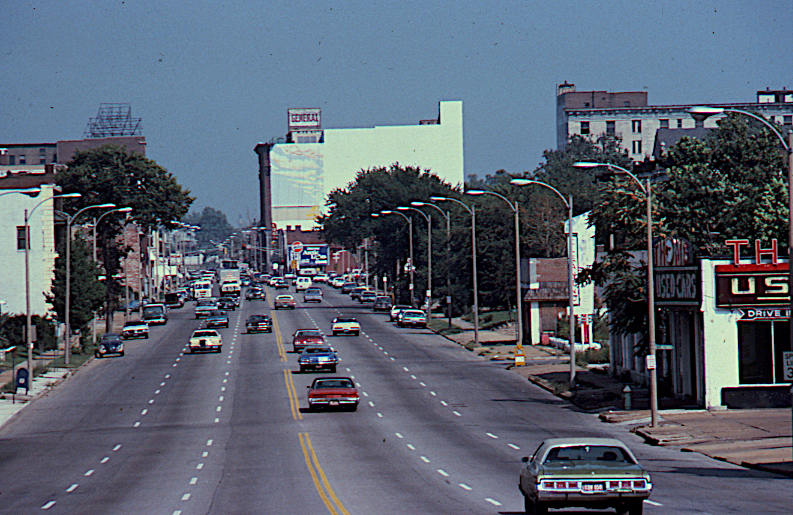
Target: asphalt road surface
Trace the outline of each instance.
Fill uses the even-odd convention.
[[[484,361],[453,343],[426,330],[403,329],[328,286],[323,303],[304,305],[297,293],[298,309],[270,311],[274,291],[268,291],[268,301],[243,301],[241,308],[230,313],[231,328],[220,330],[224,341],[222,353],[185,354],[186,341],[200,322],[193,318],[192,303],[171,313],[167,326],[152,327],[150,339],[127,341],[125,356],[94,360],[67,381],[19,413],[0,430],[0,513],[27,514],[371,514],[522,514],[523,501],[517,487],[521,456],[530,455],[545,437],[598,436],[617,437],[629,445],[652,474],[655,489],[644,507],[646,514],[792,513],[793,481],[775,475],[751,471],[694,454],[648,446],[620,426],[604,424],[504,369],[504,364]],[[306,387],[323,372],[299,373],[290,335],[299,328],[317,328],[330,334],[330,320],[339,315],[355,315],[362,325],[362,335],[327,337],[342,359],[336,375],[351,376],[363,396],[357,412],[307,411]],[[244,320],[252,313],[271,313],[275,321],[273,333],[245,335]],[[567,513],[598,513],[594,511],[563,510]]]

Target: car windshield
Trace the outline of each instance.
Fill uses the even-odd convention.
[[[338,323],[352,322],[356,322],[358,321],[354,318],[344,318],[340,317],[336,319],[337,324]]]
[[[544,463],[554,463],[592,461],[603,461],[634,464],[634,462],[624,449],[615,446],[599,445],[582,445],[578,446],[571,446],[555,447],[550,450],[545,458]]]
[[[215,331],[197,331],[192,335],[195,337],[211,337],[218,336],[218,333]]]
[[[204,299],[202,300],[198,300],[197,302],[197,306],[211,306],[215,305],[215,301],[214,300],[210,300]]]
[[[354,388],[352,381],[347,379],[329,379],[327,380],[318,380],[315,382],[313,387],[317,389],[330,388]]]
[[[124,324],[124,328],[136,326],[147,325],[145,322],[139,321],[131,321]]]
[[[295,336],[300,337],[321,337],[323,336],[321,332],[316,330],[300,330],[295,333]]]
[[[320,354],[331,353],[333,352],[330,348],[326,347],[308,347],[303,350],[303,353],[308,354]]]
[[[291,296],[287,295],[279,295],[276,300],[293,300],[293,298]]]

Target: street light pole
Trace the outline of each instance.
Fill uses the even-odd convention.
[[[410,303],[412,308],[415,308],[414,284],[414,273],[415,267],[414,262],[413,239],[413,219],[398,211],[388,210],[383,210],[378,213],[382,215],[393,214],[401,215],[408,223],[409,227],[409,244],[410,264],[409,268],[410,278],[410,283],[409,287],[410,295]]]
[[[469,206],[463,202],[457,199],[449,197],[431,196],[430,200],[434,202],[445,201],[450,201],[461,205],[471,216],[472,252],[472,271],[473,279],[474,313],[474,329],[475,345],[479,346],[479,310],[478,287],[477,258],[476,231],[476,222],[475,205]]]
[[[416,212],[424,218],[427,224],[428,237],[428,250],[427,248],[428,255],[427,288],[425,297],[427,305],[426,316],[428,323],[431,319],[432,272],[432,238],[431,215],[425,213],[420,210],[413,207],[401,206],[396,208],[399,210],[408,210]]]
[[[503,200],[507,203],[514,213],[514,219],[515,225],[514,229],[515,243],[516,288],[516,316],[517,320],[516,329],[516,347],[520,350],[523,346],[523,318],[522,295],[521,261],[520,248],[520,235],[519,206],[518,201],[512,202],[504,196],[496,192],[483,190],[468,190],[465,194],[472,195],[482,195],[486,194],[495,196]]]
[[[781,132],[767,120],[763,117],[751,112],[732,108],[720,108],[705,106],[695,106],[688,109],[688,113],[697,120],[702,121],[711,116],[726,113],[734,113],[750,117],[762,123],[774,133],[787,153],[788,203],[788,255],[789,271],[788,275],[789,305],[789,338],[790,348],[793,349],[793,269],[793,222],[793,130],[788,130],[787,141]]]
[[[451,250],[450,227],[450,216],[448,211],[445,211],[435,204],[415,201],[411,202],[411,206],[419,207],[426,206],[434,208],[444,216],[446,223],[446,259],[447,263],[446,272],[446,298],[448,322],[448,326],[450,329],[452,325],[451,320],[452,316],[451,289],[450,258]]]
[[[558,189],[544,182],[533,180],[516,178],[511,180],[510,184],[521,186],[532,184],[538,185],[549,189],[555,193],[562,201],[568,209],[567,263],[568,286],[569,334],[568,339],[570,351],[570,361],[569,388],[572,390],[575,386],[576,366],[575,361],[576,353],[575,342],[576,320],[574,307],[575,303],[574,287],[573,258],[573,196],[569,195],[567,199],[564,196]]]
[[[654,293],[654,284],[652,214],[652,196],[651,185],[649,176],[644,184],[630,171],[620,166],[609,163],[583,162],[575,162],[572,167],[579,168],[588,168],[605,167],[628,176],[636,183],[645,195],[646,203],[647,249],[648,255],[647,259],[648,289],[647,295],[648,309],[648,353],[646,365],[650,378],[650,393],[651,427],[658,427],[658,408],[656,342]]]
[[[38,203],[29,211],[25,208],[24,213],[25,250],[24,254],[25,272],[25,287],[26,309],[26,333],[25,335],[28,354],[27,365],[30,376],[32,379],[33,369],[32,363],[33,361],[32,355],[33,351],[32,336],[32,316],[30,308],[30,270],[29,265],[30,243],[30,237],[29,224],[30,218],[38,207],[49,200],[53,200],[57,198],[77,198],[83,196],[79,193],[70,193],[68,194],[56,195],[42,200]]]

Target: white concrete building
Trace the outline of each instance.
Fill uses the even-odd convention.
[[[29,266],[30,309],[32,314],[44,316],[51,312],[51,307],[46,301],[45,295],[51,291],[56,254],[54,204],[57,200],[52,197],[57,194],[55,184],[42,184],[40,193],[32,197],[26,194],[17,193],[21,188],[5,188],[0,181],[0,262],[3,268],[0,274],[0,299],[6,303],[2,306],[4,313],[26,314],[24,229],[26,209],[29,217],[28,224],[30,237]]]
[[[255,150],[259,155],[260,164],[262,225],[269,227],[272,222],[279,229],[299,225],[306,229],[313,227],[316,216],[322,214],[327,196],[334,189],[346,187],[360,171],[378,167],[388,167],[395,163],[427,169],[452,185],[460,184],[464,181],[462,101],[441,101],[437,119],[423,120],[416,125],[394,126],[377,126],[368,128],[322,129],[320,109],[290,109],[289,133],[284,140],[257,145]]]

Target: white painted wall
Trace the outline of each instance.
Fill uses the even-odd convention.
[[[429,170],[454,187],[464,181],[462,101],[441,101],[439,107],[440,125],[379,126],[368,128],[324,129],[324,144],[305,144],[287,143],[275,145],[271,151],[273,215],[274,221],[280,230],[287,225],[301,225],[305,230],[313,225],[313,216],[324,211],[324,201],[332,190],[346,187],[361,170],[379,167],[388,167],[397,162],[403,166],[414,166]],[[285,209],[291,206],[303,206],[303,209]]]
[[[4,313],[26,314],[25,291],[25,252],[17,249],[17,226],[23,226],[25,209],[29,212],[30,243],[29,264],[31,298],[30,303],[31,313],[35,315],[46,315],[51,311],[51,307],[46,301],[45,294],[50,292],[53,278],[55,257],[53,200],[54,184],[42,185],[42,191],[35,197],[16,193],[0,196],[0,260],[2,266],[0,273],[0,299],[7,303],[1,306]],[[14,190],[0,190],[1,194]]]

